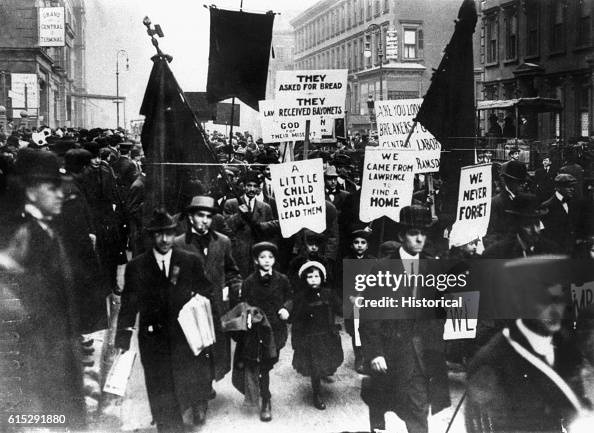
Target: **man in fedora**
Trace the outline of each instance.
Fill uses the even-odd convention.
[[[511,226],[513,217],[505,211],[510,208],[513,201],[519,192],[523,192],[527,179],[527,170],[525,164],[513,160],[502,164],[500,177],[502,190],[492,198],[491,205],[491,211],[487,235],[485,238],[485,245],[487,246],[496,242],[502,239]]]
[[[234,304],[238,300],[242,281],[238,268],[231,254],[232,248],[230,239],[225,235],[212,229],[213,216],[220,212],[216,206],[214,198],[207,196],[195,196],[186,210],[190,227],[187,232],[175,238],[174,245],[180,249],[197,255],[202,263],[206,277],[213,286],[213,298],[219,312],[223,314],[229,310],[230,302]],[[225,334],[216,335],[218,341],[213,348],[216,361],[215,380],[221,380],[230,369],[230,341]]]
[[[59,161],[53,153],[25,148],[18,152],[14,170],[20,195],[11,198],[21,203],[17,213],[3,218],[1,244],[7,247],[0,252],[0,284],[3,288],[0,298],[0,315],[5,330],[17,339],[0,339],[0,366],[16,365],[20,368],[3,369],[2,395],[13,395],[9,402],[0,397],[3,408],[14,407],[21,413],[58,414],[65,416],[66,427],[75,431],[82,429],[85,423],[85,401],[83,392],[82,347],[80,320],[80,300],[75,290],[71,263],[67,255],[59,221],[64,200]],[[8,284],[4,284],[3,275],[11,275]]]
[[[565,256],[547,255],[522,258],[504,262],[499,269],[495,293],[502,299],[494,300],[507,308],[500,319],[510,319],[509,325],[499,332],[474,356],[467,369],[466,430],[470,433],[497,432],[556,432],[567,431],[568,425],[584,408],[583,393],[579,368],[581,357],[576,348],[566,336],[567,332],[563,329],[564,315],[568,308],[568,300],[563,288],[575,280],[575,261]]]
[[[339,216],[343,208],[346,199],[349,195],[349,193],[338,188],[338,173],[335,166],[330,165],[326,169],[324,173],[325,187],[325,196],[326,200],[330,201],[336,208]]]
[[[125,351],[129,349],[132,330],[139,312],[138,335],[140,354],[152,416],[159,432],[184,432],[182,414],[187,408],[192,407],[195,424],[205,423],[207,402],[211,395],[214,364],[212,347],[204,349],[198,356],[194,355],[177,320],[180,310],[194,295],[199,294],[210,299],[215,330],[220,332],[217,304],[212,294],[212,286],[204,274],[204,269],[198,256],[174,247],[176,222],[164,209],[156,209],[146,229],[152,239],[152,248],[131,260],[126,266],[125,281],[118,322],[115,346]]]
[[[449,391],[443,341],[443,320],[432,310],[419,314],[413,309],[403,309],[382,320],[377,317],[377,310],[368,311],[362,310],[359,328],[365,360],[370,364],[371,376],[363,382],[361,394],[364,401],[369,407],[370,426],[372,431],[385,429],[384,413],[392,410],[404,421],[410,433],[428,432],[429,407],[434,414],[450,405]],[[392,257],[380,260],[372,273],[388,269],[395,274],[426,274],[431,271],[430,257],[424,252],[428,229],[432,224],[431,211],[424,206],[413,205],[401,208],[398,235],[401,246]],[[413,286],[398,289],[398,297],[434,298],[436,294],[433,288]],[[386,293],[378,287],[376,291],[380,297]]]
[[[499,241],[489,246],[482,255],[484,258],[507,259],[532,256],[534,255],[560,253],[560,246],[542,236],[544,226],[542,222],[548,213],[548,209],[540,205],[536,195],[528,193],[520,193],[516,197],[510,204],[508,209],[506,209],[506,213],[512,217],[510,231]]]

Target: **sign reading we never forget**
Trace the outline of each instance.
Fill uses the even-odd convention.
[[[413,126],[415,117],[424,99],[402,99],[404,100],[375,101],[375,112],[377,124],[379,143],[380,147],[412,150],[415,156],[415,173],[439,172],[441,146],[434,136],[418,122],[407,144],[406,140]]]
[[[276,109],[275,116],[277,121],[283,121],[289,119],[311,119],[315,117],[336,118],[343,118],[345,114],[345,105],[348,70],[318,70],[296,71],[277,71],[275,98],[276,102]]]
[[[480,165],[462,167],[460,175],[460,183],[456,219],[452,231],[461,230],[475,238],[481,238],[486,234],[490,218],[492,189],[491,175],[492,171],[491,164],[482,164]]]

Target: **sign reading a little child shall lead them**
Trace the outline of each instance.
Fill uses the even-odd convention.
[[[271,181],[274,193],[282,236],[288,238],[303,228],[307,228],[317,233],[323,232],[326,228],[326,213],[324,189],[323,164],[322,158],[278,164],[270,165],[271,175]]]

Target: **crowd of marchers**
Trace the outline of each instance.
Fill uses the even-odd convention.
[[[519,150],[512,148],[505,162],[493,163],[493,192],[489,230],[483,240],[463,231],[450,232],[454,220],[440,194],[439,175],[433,174],[434,192],[428,193],[427,176],[417,175],[412,204],[401,209],[399,224],[385,217],[367,224],[359,219],[363,151],[370,141],[359,136],[310,151],[309,158],[320,157],[324,163],[326,229],[321,234],[304,229],[289,238],[282,238],[269,166],[283,160],[283,149],[246,134],[237,134],[231,142],[213,133],[208,138],[224,169],[211,179],[200,178],[185,190],[177,209],[146,209],[143,148],[119,130],[43,129],[0,135],[0,312],[4,334],[18,337],[0,340],[3,387],[0,411],[65,414],[70,428],[83,430],[94,410],[100,413],[105,397],[101,392],[107,370],[90,376],[89,353],[94,349],[91,335],[109,328],[105,298],[121,303],[114,344],[119,354],[131,349],[131,338],[137,338],[151,413],[159,432],[184,432],[184,412],[190,411],[196,426],[207,422],[208,402],[217,397],[213,383],[228,376],[245,401],[260,407],[260,421],[272,420],[274,395],[282,391],[269,378],[290,337],[294,370],[311,381],[312,408],[325,410],[324,394],[332,392],[332,377],[351,349],[340,346],[342,327],[350,336],[355,358],[352,373],[361,375],[361,399],[367,405],[370,431],[385,430],[384,413],[394,411],[405,423],[409,432],[428,432],[428,417],[451,405],[447,370],[455,365],[467,373],[466,427],[470,432],[561,431],[589,417],[594,391],[587,379],[594,374],[594,316],[588,307],[575,313],[570,286],[576,283],[575,260],[594,261],[594,203],[591,177],[593,168],[583,147],[564,152],[563,159],[543,154],[534,173],[516,158]],[[435,310],[401,320],[339,319],[355,299],[343,299],[343,259],[375,259],[375,270],[387,269],[395,259],[408,273],[426,274],[431,259],[444,258],[464,263],[471,259],[502,259],[499,274],[506,277],[505,296],[523,303],[531,318],[512,320],[480,320],[475,339],[462,342],[443,341],[444,311]],[[181,309],[198,294],[210,302],[216,342],[194,355],[177,320]],[[431,287],[410,287],[403,295],[430,298],[438,296]],[[119,265],[125,265],[124,285],[118,285],[117,273]],[[307,148],[291,149],[299,157]],[[237,326],[248,316],[249,326]]]

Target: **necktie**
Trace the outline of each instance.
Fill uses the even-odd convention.
[[[254,202],[255,198],[254,200],[253,198],[249,200],[249,204],[250,212],[253,212],[254,208]]]
[[[165,262],[163,259],[162,263],[161,268],[163,279],[167,280],[167,272]]]

